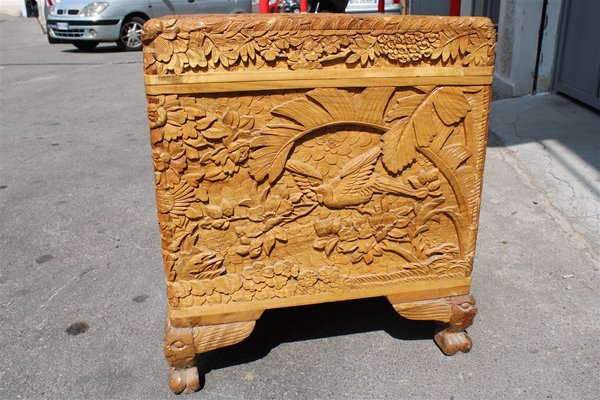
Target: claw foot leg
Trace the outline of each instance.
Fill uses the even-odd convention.
[[[395,310],[402,316],[408,319],[417,320],[426,320],[439,322],[440,326],[434,337],[434,341],[446,355],[452,355],[458,352],[466,353],[472,348],[472,341],[465,331],[465,329],[472,325],[477,309],[475,305],[475,298],[471,295],[464,295],[445,298],[419,301],[408,303],[394,303],[391,298],[390,300]]]
[[[167,315],[165,323],[165,334],[164,353],[169,365],[169,386],[174,394],[184,394],[194,392],[200,389],[199,373],[195,363],[196,354],[204,353],[219,348],[235,344],[248,337],[254,328],[256,321],[248,321],[206,325],[201,325],[182,328],[172,326]]]
[[[179,369],[172,367],[169,368],[169,386],[172,392],[176,394],[185,394],[197,391],[200,389],[200,381],[197,367],[194,367]]]
[[[434,337],[435,342],[443,352],[445,354],[449,356],[453,355],[458,352],[462,352],[465,353],[469,352],[472,346],[472,339],[464,332],[450,332],[445,329],[436,333]]]

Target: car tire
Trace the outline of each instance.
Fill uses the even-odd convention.
[[[78,41],[72,43],[74,46],[81,50],[91,50],[98,46],[99,42],[95,41]]]
[[[144,18],[138,17],[131,17],[123,21],[120,31],[119,39],[116,43],[118,47],[122,50],[127,51],[137,51],[141,50],[143,46],[141,36],[143,26],[145,22]]]

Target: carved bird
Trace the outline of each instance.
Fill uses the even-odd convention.
[[[314,167],[306,163],[296,160],[289,160],[286,165],[287,170],[291,173],[297,185],[309,199],[314,200],[330,209],[337,209],[364,204],[370,201],[374,193],[386,193],[398,195],[404,195],[423,199],[428,193],[428,189],[420,189],[416,191],[390,178],[374,173],[374,168],[380,153],[380,148],[376,147],[347,162],[336,176],[328,182],[324,182],[322,174]]]

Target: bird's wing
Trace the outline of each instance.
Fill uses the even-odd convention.
[[[296,160],[289,160],[286,164],[286,169],[291,173],[294,180],[303,193],[308,196],[310,200],[315,200],[315,188],[323,183],[323,179],[320,172],[309,164]]]
[[[370,180],[378,157],[380,153],[380,148],[376,147],[347,162],[340,171],[339,176],[333,179],[338,182],[335,189],[336,192],[342,194],[362,194],[366,195],[372,193],[372,183]]]

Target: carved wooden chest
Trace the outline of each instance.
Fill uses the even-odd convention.
[[[489,19],[476,18],[322,15],[259,15],[167,17],[147,22],[144,33],[145,79],[155,176],[157,206],[168,297],[165,354],[170,365],[170,387],[176,393],[199,389],[195,355],[245,339],[265,309],[386,295],[399,314],[410,319],[439,321],[440,327],[434,338],[446,355],[469,350],[472,342],[463,330],[471,324],[477,308],[469,291],[476,237],[494,59],[495,31]]]

